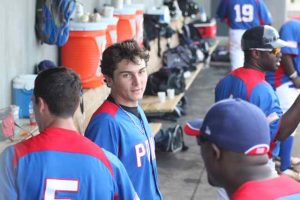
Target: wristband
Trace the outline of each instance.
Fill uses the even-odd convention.
[[[297,72],[295,70],[290,76],[289,74],[289,78],[292,79],[296,79],[298,76]]]

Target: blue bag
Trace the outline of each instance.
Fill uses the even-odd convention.
[[[75,0],[37,0],[36,23],[35,27],[37,36],[41,41],[42,43],[46,43],[52,45],[63,46],[67,42],[69,35],[69,22],[71,16],[75,10],[76,5]]]

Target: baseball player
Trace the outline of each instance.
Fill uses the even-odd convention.
[[[200,129],[199,138],[201,149],[201,154],[204,161],[207,172],[208,180],[211,185],[225,188],[226,191],[231,200],[253,200],[257,199],[270,200],[278,199],[285,200],[300,199],[300,183],[284,175],[280,176],[273,174],[268,164],[268,155],[270,139],[268,122],[263,112],[256,106],[240,99],[227,99],[218,102],[212,106],[205,116],[202,125],[199,124]]]
[[[229,49],[230,53],[231,69],[233,70],[239,67],[242,67],[244,62],[244,56],[243,52],[241,48],[241,38],[243,34],[246,30],[255,26],[262,25],[270,25],[272,21],[270,13],[267,8],[263,0],[221,0],[217,10],[217,18],[224,22],[228,24],[229,30]]]
[[[299,74],[300,76],[300,45],[299,47],[300,39],[300,21],[296,20],[290,20],[284,23],[280,29],[280,37],[285,40],[290,44],[289,47],[283,47],[281,50],[282,56],[282,60],[280,65],[278,69],[274,72],[271,71],[266,73],[266,79],[271,85],[275,90],[279,100],[281,107],[284,113],[290,108],[299,94],[300,82]],[[280,155],[281,161],[280,170],[284,173],[293,176],[300,181],[300,175],[291,170],[291,164],[299,164],[300,160],[295,158],[291,159],[292,148],[294,139],[293,134],[280,144]]]
[[[0,156],[0,200],[21,199],[27,200],[40,199],[50,200],[59,199],[75,199],[79,200],[86,199],[96,200],[103,199],[138,199],[130,180],[122,163],[112,154],[104,151],[96,145],[76,131],[72,117],[79,104],[81,85],[79,77],[71,70],[64,68],[53,68],[40,73],[36,79],[32,100],[37,123],[39,128],[40,134],[18,144],[8,147]]]
[[[279,100],[270,84],[265,81],[265,72],[275,70],[278,68],[281,56],[280,49],[288,44],[279,38],[278,32],[271,26],[266,25],[264,26],[258,26],[247,30],[242,37],[242,45],[245,55],[245,60],[244,67],[234,70],[217,84],[215,91],[215,102],[231,97],[236,98],[241,98],[250,102],[258,106],[266,115],[270,126],[270,133],[272,141],[271,152],[273,156],[277,156],[279,148],[274,148],[277,140],[281,141],[287,138],[296,128],[300,120],[300,97],[297,97],[292,107],[283,115],[279,104]],[[270,166],[275,163],[270,162]]]
[[[149,57],[138,45],[134,40],[129,40],[115,44],[107,48],[103,53],[101,64],[102,73],[104,74],[107,86],[112,89],[109,96],[93,115],[85,132],[85,136],[104,148],[116,155],[124,165],[139,197],[144,200],[152,200],[163,199],[159,190],[154,140],[152,135],[151,130],[145,115],[141,107],[139,106],[138,101],[142,99],[147,80],[146,63]]]

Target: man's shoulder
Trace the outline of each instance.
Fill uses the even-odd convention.
[[[93,117],[100,114],[107,114],[113,117],[115,117],[119,108],[120,107],[116,104],[110,101],[107,100],[106,99],[94,113],[92,117]]]
[[[257,195],[264,199],[280,199],[284,200],[284,199],[288,200],[290,196],[291,197],[297,195],[297,197],[300,196],[300,183],[299,183],[292,179],[288,177],[284,176],[280,176],[275,178],[264,180],[249,181],[240,186],[237,191],[236,191],[232,197],[233,200],[246,199],[257,199]],[[270,188],[268,190],[264,189],[266,188]],[[282,187],[283,184],[286,187]]]

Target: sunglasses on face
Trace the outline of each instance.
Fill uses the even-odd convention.
[[[248,50],[254,50],[268,52],[274,54],[276,56],[280,53],[281,49],[279,48],[268,49],[258,48],[251,48]]]

